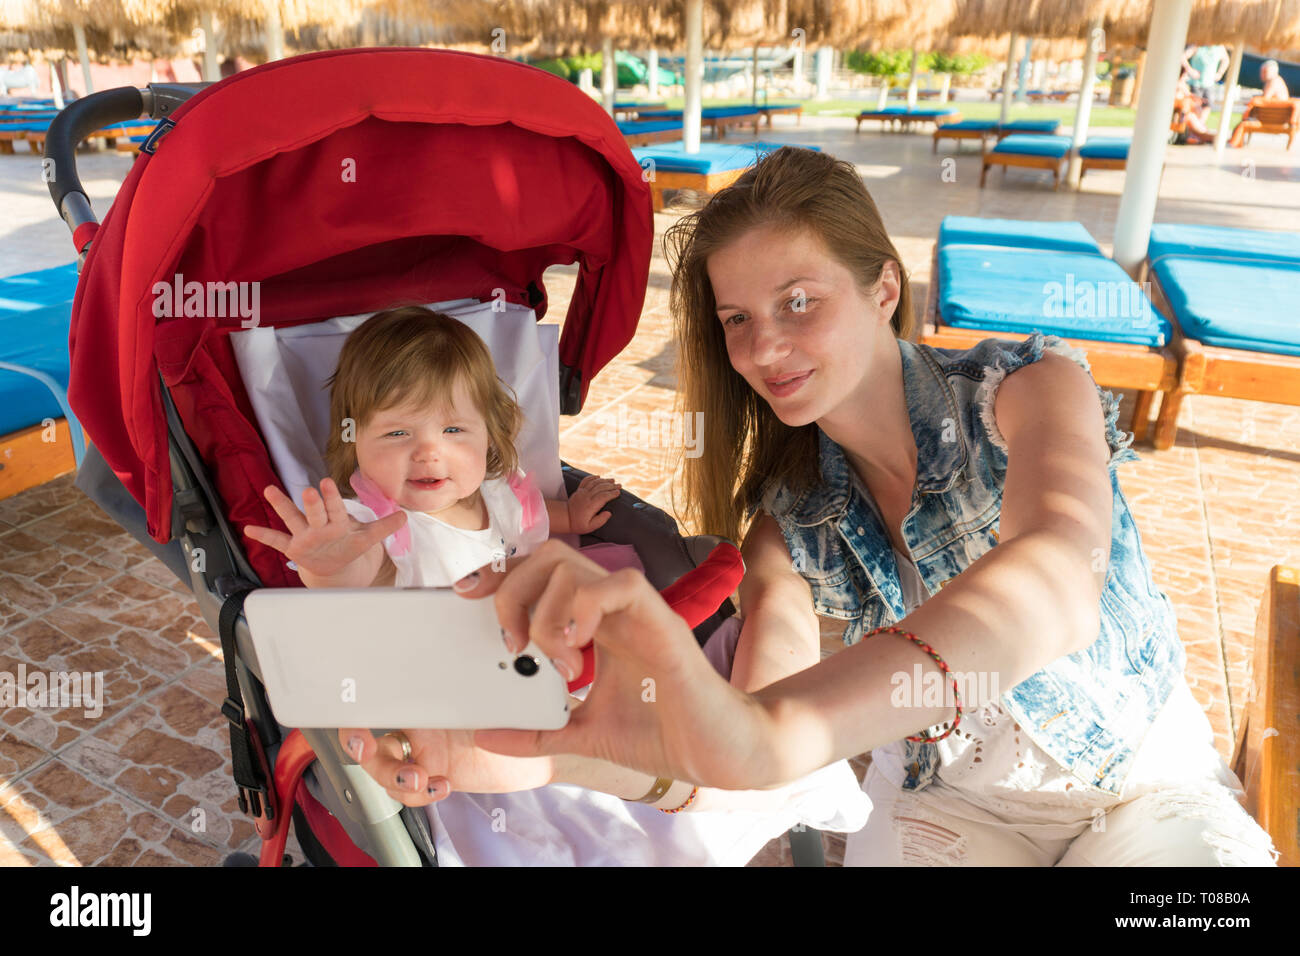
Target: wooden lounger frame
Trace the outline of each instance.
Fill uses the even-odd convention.
[[[745,168],[709,173],[678,171],[655,170],[653,177],[649,182],[652,193],[653,210],[658,213],[664,209],[663,193],[669,190],[690,189],[709,194],[716,192],[735,182],[746,169]]]
[[[1126,170],[1127,158],[1087,157],[1081,156],[1079,183],[1081,184],[1083,177],[1089,169]]]
[[[1168,396],[1179,384],[1177,354],[1170,345],[1158,347],[1080,339],[1066,338],[1065,342],[1085,353],[1097,384],[1107,388],[1133,389],[1137,392],[1130,429],[1136,441],[1144,441],[1148,436],[1151,405],[1156,391]],[[1030,334],[958,328],[944,325],[939,310],[939,272],[937,262],[938,242],[932,248],[931,276],[925,309],[917,336],[919,342],[933,347],[966,350],[989,337],[1020,341],[1027,339]],[[1161,444],[1159,421],[1152,441],[1157,449],[1167,448],[1172,442],[1172,433],[1167,443]],[[1165,402],[1161,403],[1161,415],[1165,414]]]
[[[803,108],[802,104],[788,104],[761,108],[765,120],[765,124],[768,128],[772,128],[773,124],[772,117],[774,113],[789,113],[794,112],[796,115],[796,125],[801,125]]]
[[[1062,125],[1058,122],[1057,126],[1053,130],[1004,128],[999,127],[997,130],[997,139],[1000,140],[1010,135],[1058,135]]]
[[[1052,172],[1054,177],[1054,189],[1059,189],[1062,169],[1069,159],[1070,150],[1059,157],[1029,154],[1021,154],[1005,152],[999,153],[989,150],[985,143],[980,181],[980,188],[984,188],[989,168],[993,165],[1003,165],[1005,174],[1007,167],[1013,166],[1047,170]]]
[[[864,120],[880,120],[882,124],[882,132],[885,127],[885,122],[889,122],[891,130],[896,122],[902,132],[908,131],[913,123],[933,122],[937,128],[949,123],[958,122],[962,119],[962,115],[958,110],[952,113],[939,115],[911,116],[901,114],[867,110],[860,112],[856,118],[856,132],[860,134],[861,124]]]
[[[1148,260],[1143,263],[1139,280],[1150,280],[1153,303],[1174,325],[1174,336],[1171,345],[1179,361],[1178,386],[1164,393],[1156,426],[1156,447],[1169,447],[1175,439],[1178,415],[1184,395],[1201,394],[1300,406],[1300,357],[1266,352],[1207,345],[1184,334],[1158,278],[1151,270]]]
[[[14,141],[25,140],[33,153],[43,153],[46,132],[28,131],[13,131],[0,129],[0,154],[14,154]],[[114,146],[116,140],[138,135],[148,135],[153,132],[156,125],[152,120],[124,128],[109,130],[99,130],[88,135],[83,142],[88,142],[93,139],[103,139],[109,147]]]
[[[682,138],[682,128],[679,124],[676,128],[663,129],[638,133],[632,132],[623,134],[625,141],[629,147],[641,146],[676,141]]]
[[[953,139],[958,141],[956,149],[960,150],[960,140],[975,139],[980,140],[982,150],[987,138],[996,132],[996,127],[991,127],[987,129],[953,129],[951,124],[938,124],[933,133],[932,153],[937,153],[937,146],[940,139]]]
[[[1269,572],[1256,624],[1251,680],[1236,737],[1232,768],[1246,790],[1245,808],[1269,835],[1279,855],[1279,865],[1300,867],[1300,737],[1293,731],[1300,719],[1300,623],[1300,569],[1275,565]]]
[[[54,442],[47,441],[50,432],[40,423],[0,437],[0,499],[7,498],[47,482],[75,470],[75,460],[70,431],[64,418],[60,417],[53,422]]]

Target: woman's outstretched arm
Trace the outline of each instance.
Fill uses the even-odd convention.
[[[900,624],[934,647],[953,671],[978,679],[962,681],[964,688],[990,687],[1004,692],[1058,658],[1088,647],[1098,636],[1100,600],[1110,549],[1112,499],[1103,419],[1095,385],[1078,365],[1052,353],[1006,377],[998,390],[994,416],[1009,453],[1000,524],[1001,543],[961,573]],[[920,649],[900,636],[881,634],[756,694],[779,729],[775,750],[779,778],[909,735],[955,715],[952,708],[894,706],[892,675],[910,675],[916,662],[937,673],[937,668]],[[962,702],[968,710],[983,701],[968,699]]]

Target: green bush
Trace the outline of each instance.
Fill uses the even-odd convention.
[[[951,55],[942,53],[935,53],[931,62],[930,70],[935,73],[947,73],[955,75],[969,75],[985,68],[991,62],[989,58],[980,53]]]
[[[573,80],[567,62],[562,59],[549,59],[547,60],[537,61],[531,64],[536,67],[556,75],[566,80]]]

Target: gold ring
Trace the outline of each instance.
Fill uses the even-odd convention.
[[[397,739],[401,745],[402,749],[402,761],[409,762],[412,758],[412,747],[410,741],[403,731],[398,730],[386,733],[384,737],[393,737]]]

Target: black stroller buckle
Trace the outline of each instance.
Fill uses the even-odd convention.
[[[276,827],[276,812],[273,788],[267,783],[273,779],[267,757],[255,725],[245,714],[242,705],[227,696],[221,707],[221,712],[231,724],[232,758],[236,750],[243,751],[244,759],[234,758],[238,805],[241,813],[253,817],[255,829],[264,840],[273,833]]]

